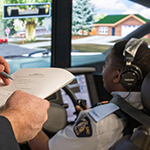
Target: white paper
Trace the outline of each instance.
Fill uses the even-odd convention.
[[[52,68],[22,68],[13,73],[11,76],[14,80],[12,80],[10,81],[10,85],[6,86],[1,82],[0,85],[0,107],[4,105],[9,96],[15,91],[17,90],[21,90],[33,95],[43,98],[45,98],[50,95],[54,93],[71,82],[74,79],[74,75],[72,74],[68,71],[64,69],[51,67]]]

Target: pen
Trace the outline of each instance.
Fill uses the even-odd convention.
[[[5,77],[10,79],[13,80],[13,79],[10,75],[3,71],[3,72],[0,73],[2,75]]]

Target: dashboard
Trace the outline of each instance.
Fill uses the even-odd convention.
[[[75,96],[77,99],[81,99],[86,100],[87,105],[89,108],[94,104],[98,102],[100,102],[99,101],[98,97],[94,80],[93,75],[94,70],[95,72],[95,68],[90,67],[86,67],[82,68],[83,67],[79,68],[68,68],[66,69],[75,75],[75,79],[69,84],[67,85],[72,92]],[[68,123],[69,122],[73,122],[77,116],[74,114],[73,113],[75,112],[75,108],[73,103],[70,97],[67,92],[63,89],[60,90],[54,94],[47,98],[50,102],[53,102],[61,105],[62,106],[66,106],[67,116]]]

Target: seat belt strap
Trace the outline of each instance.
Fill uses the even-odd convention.
[[[148,127],[150,127],[150,117],[141,111],[137,109],[132,106],[122,98],[118,95],[114,96],[110,102],[115,104],[120,107],[120,109],[136,120],[142,124]]]

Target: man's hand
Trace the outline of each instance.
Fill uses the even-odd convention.
[[[6,102],[4,109],[0,115],[4,116],[9,120],[11,124],[16,138],[19,143],[22,142],[27,141],[35,137],[36,135],[41,129],[44,123],[47,119],[47,111],[50,105],[50,103],[46,100],[39,98],[33,95],[28,94],[22,91],[15,91]]]
[[[6,61],[1,55],[0,58],[0,72],[3,72],[4,71],[9,74],[10,72],[9,65]],[[0,74],[0,77],[6,85],[9,85],[10,82],[9,79]]]

